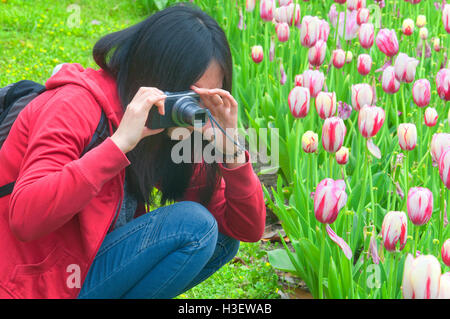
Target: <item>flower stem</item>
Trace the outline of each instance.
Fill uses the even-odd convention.
[[[322,224],[322,238],[320,254],[319,274],[319,290],[318,297],[319,299],[323,299],[323,269],[325,248],[326,232],[326,224]]]

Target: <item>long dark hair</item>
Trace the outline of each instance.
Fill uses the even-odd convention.
[[[203,74],[211,61],[216,60],[221,66],[224,76],[222,89],[232,92],[232,57],[226,36],[215,20],[198,8],[188,3],[180,3],[155,13],[143,21],[126,29],[105,36],[96,43],[93,50],[94,61],[116,79],[118,92],[124,110],[141,86],[156,87],[164,91],[179,91],[188,90]],[[129,187],[142,203],[153,204],[154,199],[152,190],[154,186],[158,186],[161,192],[161,204],[182,198],[194,171],[194,164],[188,163],[175,164],[171,158],[171,149],[179,141],[173,141],[165,132],[149,136],[141,140],[135,148],[126,154],[131,163],[126,170],[126,176]],[[220,177],[217,163],[202,163],[201,172],[206,178],[206,185],[200,189],[200,202],[206,206],[209,202]],[[189,140],[194,141],[195,130]]]

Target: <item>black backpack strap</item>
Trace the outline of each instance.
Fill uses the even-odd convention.
[[[0,187],[0,198],[10,194],[12,193],[15,183],[16,182],[12,182],[10,183]]]

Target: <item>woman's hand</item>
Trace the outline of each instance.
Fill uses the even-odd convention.
[[[162,132],[165,129],[150,129],[145,126],[149,112],[153,105],[156,105],[160,114],[164,116],[164,101],[167,96],[159,89],[152,87],[141,87],[127,107],[118,128],[111,138],[120,149],[125,153],[131,151],[139,142],[142,138]]]

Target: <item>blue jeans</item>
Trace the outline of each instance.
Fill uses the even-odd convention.
[[[172,298],[202,282],[234,257],[239,248],[239,241],[218,232],[217,222],[213,216],[205,207],[198,203],[189,201],[183,201],[168,206],[162,207],[141,216],[108,234],[105,238],[90,268],[82,287],[78,298],[161,298]]]

